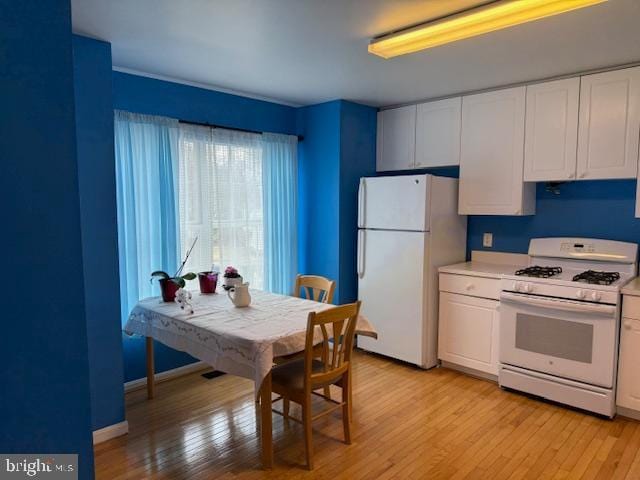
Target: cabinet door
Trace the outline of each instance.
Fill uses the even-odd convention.
[[[377,171],[405,170],[414,168],[415,158],[415,137],[416,105],[381,111],[378,114],[377,137]]]
[[[499,361],[499,354],[498,350],[499,340],[499,324],[498,301],[479,298],[456,294],[440,292],[438,357],[439,359],[494,375],[498,375]]]
[[[460,149],[461,111],[462,99],[459,97],[433,102],[424,103],[417,106],[416,133],[416,157],[415,164],[416,168],[451,166],[459,165]]]
[[[459,214],[517,215],[532,214],[535,210],[535,184],[523,184],[525,104],[525,86],[463,97],[462,110],[462,127],[459,196]]]
[[[638,372],[640,371],[640,320],[627,318],[623,318],[621,331],[618,373],[617,398],[616,405],[640,411],[640,376]]]
[[[574,179],[576,174],[576,164],[578,129],[578,117],[580,78],[572,78],[562,80],[527,86],[526,109],[525,157],[524,181],[562,181]]]
[[[640,132],[640,67],[626,69],[585,76],[581,78],[580,110],[578,146],[578,165],[577,172],[580,179],[635,178],[637,171],[639,138]]]

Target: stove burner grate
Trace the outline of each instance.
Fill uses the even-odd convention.
[[[515,273],[516,276],[525,276],[541,278],[549,278],[558,275],[563,272],[561,267],[547,267],[535,266],[531,266],[517,271]]]
[[[591,284],[610,285],[620,279],[620,274],[617,272],[612,272],[598,271],[588,270],[573,277],[573,281],[581,282]]]

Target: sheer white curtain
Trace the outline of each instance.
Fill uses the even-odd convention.
[[[223,268],[232,264],[254,288],[264,288],[264,226],[263,221],[262,154],[261,135],[255,134],[181,124],[180,128],[179,185],[179,211],[181,246],[183,256],[197,236],[197,243],[184,270],[197,272],[210,270],[213,262]]]

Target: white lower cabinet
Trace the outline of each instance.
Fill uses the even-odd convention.
[[[499,301],[492,299],[481,298],[455,293],[441,291],[439,307],[439,328],[438,359],[493,375],[497,375],[499,366],[498,348],[499,342]]]
[[[623,317],[620,339],[620,342],[617,394],[617,405],[625,408],[640,411],[640,319]]]

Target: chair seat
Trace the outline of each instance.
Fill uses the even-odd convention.
[[[300,360],[295,360],[275,366],[272,371],[272,381],[274,386],[277,385],[282,387],[287,390],[304,391],[304,379],[305,375],[304,366],[304,359],[298,359]],[[324,371],[324,366],[323,362],[314,359],[312,365],[312,373],[319,373]]]
[[[304,350],[296,352],[290,354],[284,355],[279,356],[274,358],[274,361],[277,365],[292,361],[293,360],[304,359],[305,352]],[[313,346],[314,353],[314,357],[321,358],[323,353],[323,342]]]

